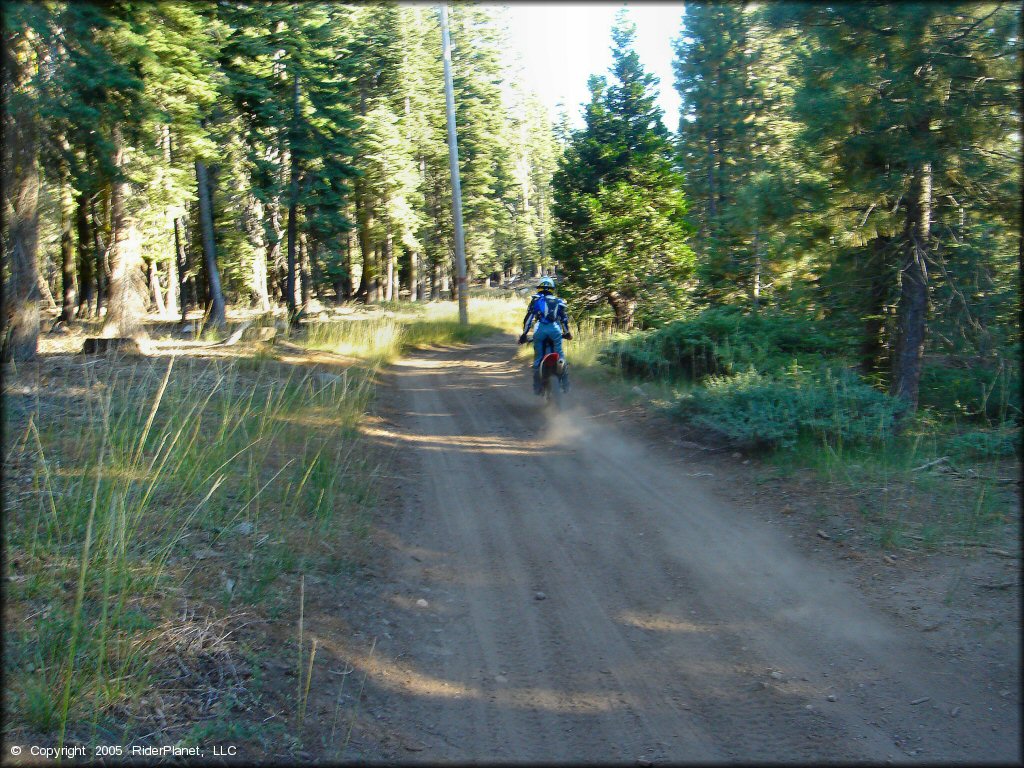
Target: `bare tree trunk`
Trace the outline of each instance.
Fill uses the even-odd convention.
[[[34,359],[37,353],[40,322],[39,302],[40,294],[37,256],[38,244],[38,201],[40,184],[38,165],[37,122],[32,114],[19,115],[15,120],[9,100],[13,94],[24,95],[30,86],[35,57],[28,34],[22,31],[9,35],[5,31],[3,51],[5,80],[3,84],[4,104],[4,210],[9,236],[8,240],[10,277],[5,287],[3,306],[4,333],[1,359],[21,361]]]
[[[370,238],[371,213],[369,209],[369,205],[365,198],[365,184],[361,179],[357,178],[354,183],[357,226],[357,236],[360,248],[362,268],[359,285],[356,291],[356,295],[366,301],[370,301],[370,282],[375,275],[374,263]]]
[[[91,317],[93,313],[92,305],[95,297],[94,276],[95,257],[92,247],[88,210],[85,194],[79,193],[76,198],[76,214],[77,248],[79,279],[79,302],[78,317]]]
[[[109,273],[107,261],[107,250],[101,239],[101,231],[103,227],[103,223],[97,214],[95,202],[93,199],[90,203],[90,208],[92,223],[91,227],[94,245],[96,272],[96,318],[100,317],[106,297],[106,292],[109,286],[107,279]],[[109,185],[103,190],[109,203]]]
[[[281,253],[282,231],[280,223],[280,208],[276,198],[269,208],[270,224],[274,234],[274,240],[270,245],[268,256],[268,272],[273,275],[274,297],[281,303],[286,303],[285,279],[281,276],[285,273]]]
[[[267,252],[264,233],[262,225],[264,213],[262,202],[250,195],[247,202],[246,213],[246,229],[250,240],[254,245],[254,252],[250,280],[251,288],[261,311],[267,312],[271,310],[271,304],[268,291]]]
[[[178,302],[177,298],[179,291],[178,279],[176,275],[177,257],[177,234],[175,230],[175,239],[170,245],[170,251],[168,255],[166,276],[167,282],[165,310],[169,318],[178,314]],[[172,161],[172,143],[170,125],[164,124],[161,128],[161,144],[164,162],[170,168]],[[164,189],[165,193],[169,193],[169,185],[165,182]]]
[[[336,273],[333,278],[333,284],[335,291],[335,303],[340,306],[351,294],[352,279],[351,274],[351,244],[352,236],[350,231],[345,233],[345,238],[341,258],[341,269],[340,274]]]
[[[222,329],[226,323],[226,310],[216,258],[212,200],[207,168],[204,162],[196,159],[195,164],[198,188],[201,238],[207,282],[210,296],[211,308],[208,325]]]
[[[304,314],[308,313],[311,296],[311,278],[310,257],[308,240],[304,233],[299,235],[299,259],[298,263],[300,280],[299,297],[301,304],[301,310]]]
[[[372,251],[372,260],[373,266],[369,284],[370,303],[379,303],[381,300],[380,259],[380,245],[375,245]]]
[[[627,297],[615,291],[608,293],[608,300],[614,312],[616,326],[619,330],[628,331],[633,329],[635,311],[637,303],[634,298]]]
[[[760,229],[759,225],[755,230],[753,241],[754,259],[751,292],[752,308],[754,313],[758,312],[760,308],[761,280],[762,265],[761,254]]]
[[[384,294],[384,300],[389,302],[398,297],[397,293],[394,289],[395,277],[395,257],[393,245],[393,238],[390,230],[386,235],[384,246],[384,257],[386,264],[386,282]]]
[[[297,69],[293,72],[293,93],[292,120],[289,147],[289,156],[290,177],[289,192],[287,260],[288,271],[287,284],[287,295],[289,324],[296,324],[298,319],[296,303],[296,268],[297,214],[299,191],[299,176],[300,170],[298,154],[294,152],[300,116],[299,106],[300,92],[299,76]]]
[[[134,337],[143,334],[142,319],[145,313],[147,288],[141,249],[140,235],[135,219],[127,212],[126,203],[130,190],[125,171],[125,152],[120,125],[115,125],[112,135],[115,155],[116,178],[113,183],[111,198],[112,236],[110,289],[107,313],[102,334],[107,337]]]
[[[418,251],[412,251],[410,254],[410,275],[409,279],[410,297],[410,302],[416,302],[420,300],[421,296],[419,283],[420,275],[419,261],[420,257]]]
[[[297,322],[298,317],[297,282],[297,266],[296,262],[297,236],[297,204],[293,201],[297,193],[297,180],[294,179],[292,200],[289,204],[287,226],[287,267],[286,290],[286,301],[288,310],[289,322],[293,324]]]
[[[308,267],[309,287],[311,296],[315,296],[319,302],[323,303],[323,299],[321,287],[321,272],[318,260],[319,246],[318,241],[314,240],[310,243],[308,237],[306,240],[307,258],[306,262]]]
[[[904,232],[904,253],[901,266],[900,296],[897,307],[898,326],[895,342],[894,366],[890,394],[905,399],[911,413],[917,410],[922,361],[927,327],[928,301],[928,281],[927,262],[929,255],[932,179],[931,164],[926,162],[913,174],[906,204],[907,214]]]
[[[75,204],[73,191],[71,187],[69,170],[65,167],[62,171],[60,198],[61,198],[61,233],[60,242],[62,281],[62,304],[61,319],[67,323],[74,318],[77,303],[76,266],[74,243],[74,234]]]
[[[158,315],[162,317],[166,315],[166,311],[163,299],[163,293],[160,285],[156,260],[154,258],[149,264],[149,284],[155,308]]]
[[[167,262],[166,277],[167,284],[165,296],[165,310],[168,318],[177,316],[179,312],[178,297],[179,296],[177,271],[176,264],[176,256],[174,252],[174,244],[171,243],[171,253],[168,254]]]
[[[187,256],[183,240],[182,225],[178,217],[173,219],[174,233],[175,260],[178,274],[181,317],[182,323],[186,322],[189,303],[186,292],[187,268],[188,270]],[[192,306],[196,305],[198,301],[194,281],[192,287]]]

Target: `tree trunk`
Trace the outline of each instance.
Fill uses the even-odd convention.
[[[384,246],[384,257],[386,265],[386,282],[384,294],[384,300],[389,302],[398,297],[394,289],[395,277],[395,257],[393,245],[393,238],[390,230],[386,235]]]
[[[3,360],[25,361],[36,358],[40,323],[39,301],[40,295],[37,255],[39,230],[38,203],[40,183],[38,165],[37,122],[30,109],[15,119],[10,102],[12,96],[26,96],[31,82],[34,57],[31,42],[24,30],[8,36],[6,28],[3,50],[4,62],[4,176],[3,183],[5,215],[8,230],[7,253],[10,269],[10,277],[5,287],[3,306],[4,333],[1,356]]]
[[[76,198],[76,214],[77,247],[79,279],[79,302],[78,317],[90,317],[94,314],[92,307],[95,295],[94,280],[94,273],[95,259],[89,223],[88,207],[85,195],[80,192]]]
[[[288,310],[289,324],[296,324],[298,319],[298,313],[296,301],[296,257],[297,235],[297,204],[295,200],[297,196],[297,178],[292,183],[292,193],[288,211],[287,232],[287,258],[286,301]],[[292,162],[297,165],[297,160]]]
[[[165,296],[165,310],[168,317],[172,318],[178,315],[178,296],[179,296],[177,271],[175,254],[173,253],[174,245],[172,242],[171,247],[172,253],[168,254],[166,276],[167,285]]]
[[[90,207],[92,225],[91,229],[92,233],[95,257],[96,287],[96,317],[100,318],[102,311],[108,286],[107,276],[109,275],[106,248],[101,240],[101,231],[103,227],[103,223],[97,215],[95,201],[91,200]],[[105,197],[109,198],[109,185],[104,189]]]
[[[279,303],[286,303],[286,291],[285,287],[286,275],[281,254],[281,246],[283,231],[280,224],[280,209],[276,198],[269,208],[270,224],[274,234],[274,239],[270,246],[268,254],[268,272],[274,276],[275,298]]]
[[[928,302],[928,282],[927,261],[929,254],[932,172],[930,163],[924,163],[913,175],[907,197],[899,300],[897,307],[897,330],[895,342],[894,366],[890,394],[905,399],[911,413],[917,409],[922,362],[927,326]]]
[[[319,242],[314,239],[310,245],[307,239],[309,276],[309,282],[311,294],[322,304],[324,299],[322,292],[322,273],[319,262]]]
[[[755,314],[759,311],[760,307],[761,281],[762,264],[761,255],[760,230],[758,226],[755,230],[753,241],[754,261],[752,278],[751,293],[752,309]]]
[[[74,194],[71,187],[69,170],[64,167],[60,186],[61,212],[61,230],[60,243],[62,282],[62,301],[61,320],[68,322],[74,318],[77,303],[76,266],[74,242],[74,230],[75,208]]]
[[[141,239],[136,220],[127,210],[127,199],[131,191],[129,182],[125,173],[125,152],[120,125],[115,125],[112,136],[115,155],[115,177],[111,191],[112,243],[110,262],[111,270],[108,310],[103,328],[103,336],[126,338],[143,334],[142,320],[146,310],[147,296],[147,287],[141,250]]]
[[[266,239],[262,224],[264,213],[262,202],[250,195],[246,210],[246,227],[249,238],[254,246],[254,252],[250,279],[252,292],[261,311],[266,312],[271,311],[271,305],[268,289],[267,256]]]
[[[381,300],[381,282],[380,277],[381,273],[380,266],[380,246],[376,245],[372,250],[372,265],[371,275],[369,279],[369,296],[370,303],[379,303]]]
[[[163,300],[163,292],[159,280],[157,263],[154,258],[149,264],[149,286],[156,312],[161,318],[167,314]]]
[[[300,285],[299,298],[301,302],[301,310],[304,314],[309,312],[309,305],[312,294],[311,287],[311,258],[308,240],[304,233],[299,236],[299,255]]]
[[[410,265],[409,280],[410,302],[416,302],[420,300],[419,279],[420,272],[419,263],[420,256],[417,250],[410,253]]]
[[[351,299],[353,291],[352,272],[352,234],[349,230],[345,235],[345,245],[343,261],[343,266],[342,287],[344,300]]]
[[[177,266],[181,316],[182,323],[186,323],[189,304],[186,292],[187,268],[187,253],[184,247],[183,234],[180,230],[184,227],[178,217],[173,220],[174,232],[175,262]],[[193,307],[198,303],[194,281],[191,290]]]
[[[208,326],[223,328],[226,323],[226,312],[225,301],[222,291],[216,258],[212,201],[207,168],[204,162],[197,159],[195,163],[199,199],[201,240],[207,281],[211,305]]]
[[[359,285],[356,291],[357,296],[368,302],[369,298],[371,280],[375,275],[370,234],[371,215],[368,203],[365,198],[365,184],[361,179],[357,178],[354,184],[357,226],[357,237],[360,248],[362,268]]]
[[[179,287],[178,280],[176,276],[177,256],[177,234],[175,230],[175,240],[169,245],[172,253],[168,254],[166,279],[167,283],[165,308],[167,316],[172,317],[177,315]],[[170,169],[172,162],[172,142],[170,125],[164,124],[161,128],[161,144],[165,165]],[[170,195],[169,185],[165,180],[164,187],[164,193]],[[169,213],[169,209],[165,207],[165,214]]]
[[[297,324],[298,318],[295,293],[296,283],[297,208],[298,208],[300,164],[296,147],[298,136],[298,124],[300,117],[299,105],[300,101],[300,88],[298,70],[293,71],[293,92],[292,119],[289,140],[289,156],[290,178],[289,193],[287,258],[288,264],[287,292],[289,324]]]
[[[615,317],[615,324],[618,329],[624,331],[628,331],[632,330],[634,321],[634,316],[637,303],[634,298],[627,297],[615,291],[608,294],[608,300],[613,310]]]

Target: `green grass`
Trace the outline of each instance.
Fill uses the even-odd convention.
[[[1014,458],[952,459],[927,466],[947,455],[942,449],[949,443],[949,429],[924,417],[917,419],[903,434],[871,445],[832,445],[806,436],[789,449],[766,454],[766,461],[784,477],[797,468],[808,469],[830,486],[836,499],[855,499],[858,523],[880,549],[902,548],[932,550],[988,545],[1015,548],[1016,499],[1012,484],[1001,481],[1016,478],[1017,466]]]
[[[28,484],[5,510],[8,575],[5,667],[8,728],[29,728],[59,743],[94,729],[120,707],[131,706],[161,682],[158,664],[180,624],[175,596],[197,592],[226,606],[252,604],[280,615],[302,570],[328,564],[337,571],[339,557],[359,547],[377,467],[368,464],[356,427],[372,395],[372,368],[353,368],[326,380],[312,369],[187,359],[183,362],[146,360],[101,378],[68,379],[39,393],[43,417],[8,404],[8,433],[6,481],[17,466]],[[216,573],[231,573],[230,588]],[[330,558],[323,554],[322,542],[330,545]]]

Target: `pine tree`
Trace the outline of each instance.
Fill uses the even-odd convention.
[[[836,242],[865,243],[864,229],[875,232],[877,259],[863,258],[862,263],[876,273],[892,275],[896,306],[889,344],[892,354],[891,392],[916,408],[932,299],[938,274],[948,283],[947,255],[964,254],[982,245],[979,228],[971,234],[966,207],[985,212],[1002,209],[1020,185],[995,183],[983,168],[991,168],[987,155],[996,144],[1006,145],[1019,159],[1019,136],[1014,139],[1019,82],[1011,73],[1019,60],[1018,11],[1008,6],[955,6],[910,4],[893,6],[774,8],[771,19],[778,25],[798,24],[811,41],[801,66],[804,81],[795,103],[804,126],[804,139],[835,167],[833,200],[826,203]],[[1002,220],[1013,222],[1013,213]]]
[[[794,77],[791,71],[792,60],[802,43],[799,38],[764,23],[764,8],[748,4],[701,3],[687,6],[684,29],[676,43],[676,87],[684,102],[679,127],[679,147],[686,169],[686,190],[697,232],[695,247],[698,261],[696,294],[711,302],[734,302],[758,310],[767,287],[776,295],[784,291],[805,266],[794,255],[801,252],[801,233],[792,224],[805,198],[818,192],[813,163],[803,163],[793,142],[798,129],[793,116]]]
[[[42,33],[41,9],[30,3],[11,3],[5,8],[3,36],[3,117],[4,121],[3,172],[4,202],[8,231],[4,240],[4,261],[9,264],[10,276],[5,282],[4,299],[4,332],[2,359],[19,361],[33,359],[37,352],[39,329],[39,281],[37,255],[39,222],[38,218],[39,172],[38,162],[39,142],[38,100],[39,96],[39,56],[37,46]]]
[[[686,209],[682,188],[682,176],[674,166],[674,152],[655,100],[657,79],[644,71],[632,46],[636,28],[620,13],[612,33],[613,49],[612,83],[594,75],[590,81],[591,99],[585,115],[586,126],[573,134],[553,181],[555,226],[553,252],[573,296],[590,306],[606,301],[612,306],[617,324],[624,329],[632,328],[637,312],[647,321],[672,312],[681,288],[693,265],[693,254],[685,243],[689,230],[684,220]]]

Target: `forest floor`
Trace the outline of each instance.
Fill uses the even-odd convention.
[[[202,730],[205,745],[220,745],[222,761],[303,760],[637,763],[789,761],[1019,763],[1021,755],[1020,690],[1020,572],[1016,485],[1007,494],[1007,521],[1000,545],[956,551],[883,550],[862,531],[856,500],[806,472],[779,473],[763,462],[703,443],[671,421],[624,402],[592,382],[576,381],[560,413],[548,412],[529,390],[526,366],[509,334],[473,344],[418,350],[384,370],[364,432],[366,447],[386,467],[365,543],[343,573],[305,572],[302,615],[305,637],[317,640],[301,722],[296,721],[295,610],[282,617],[250,605],[232,628],[232,643],[245,649],[253,695]],[[47,377],[46,366],[82,364],[53,340],[38,369],[7,376],[5,393]],[[188,586],[193,609],[223,619],[226,608],[200,577]],[[288,346],[284,358],[303,365],[342,363]],[[183,354],[206,354],[197,342],[182,342]],[[31,731],[5,734],[29,744]]]

